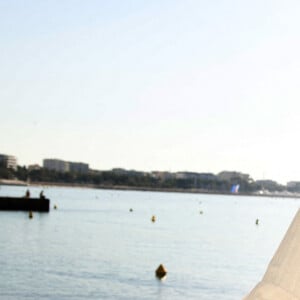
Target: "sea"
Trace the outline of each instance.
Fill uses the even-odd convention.
[[[112,299],[133,300],[161,299],[165,300],[188,299],[224,300],[243,299],[261,279],[273,255],[277,249],[300,205],[300,199],[197,194],[109,190],[82,188],[0,186],[0,196],[23,196],[28,187],[32,196],[38,197],[42,188],[51,205],[50,213],[35,213],[30,220],[27,212],[0,211],[0,299],[11,300],[29,299],[54,300]],[[167,270],[167,276],[162,281],[156,278],[155,271],[161,263]],[[155,215],[155,222],[150,221]]]

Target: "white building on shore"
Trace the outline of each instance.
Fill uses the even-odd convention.
[[[17,168],[17,158],[14,156],[10,155],[0,154],[0,165],[5,166],[3,167],[10,168],[16,170]]]

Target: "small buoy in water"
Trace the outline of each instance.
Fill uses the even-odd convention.
[[[33,217],[33,212],[31,211],[29,211],[29,218],[32,219]]]
[[[56,210],[57,209],[57,205],[55,204],[53,208]]]
[[[154,214],[151,219],[152,222],[155,222],[156,220],[156,218]]]
[[[255,224],[258,225],[259,225],[259,219],[256,219],[256,220]]]
[[[132,212],[133,212],[133,209],[131,207],[129,211]]]
[[[161,263],[157,269],[156,269],[155,273],[157,278],[161,279],[165,278],[166,274],[167,276],[167,271],[165,267],[164,267]]]
[[[202,210],[198,213],[203,214],[203,211]]]

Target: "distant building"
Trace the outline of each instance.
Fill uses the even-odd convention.
[[[162,180],[166,180],[174,178],[176,176],[173,173],[165,171],[152,171],[150,175],[151,177]]]
[[[17,160],[15,156],[10,155],[0,154],[0,165],[6,168],[10,168],[16,170],[17,168]]]
[[[89,169],[89,165],[85,163],[77,162],[69,162],[69,170],[70,172],[74,172],[84,174],[88,173]]]
[[[300,192],[300,182],[298,181],[290,181],[292,182],[287,182],[287,188],[289,191],[296,192]]]
[[[46,169],[64,173],[67,172],[72,172],[81,173],[83,174],[88,173],[89,169],[89,165],[85,163],[79,162],[71,162],[65,161],[58,159],[44,159],[43,162],[43,167]]]
[[[120,175],[131,176],[146,176],[147,174],[148,173],[134,170],[128,170],[121,168],[114,168],[110,171],[117,175],[122,176]]]
[[[206,180],[217,180],[217,176],[211,173],[199,173],[198,176],[199,179]]]
[[[279,184],[275,181],[271,180],[256,180],[255,183],[260,186],[262,190],[273,191],[283,190],[283,186]]]
[[[29,171],[38,170],[42,169],[41,168],[41,166],[37,164],[31,164],[33,165],[29,165],[28,168]]]
[[[175,173],[175,178],[178,179],[193,179],[197,178],[198,173],[190,172],[179,172]]]
[[[223,181],[227,181],[238,180],[238,179],[247,181],[248,182],[252,181],[252,180],[249,175],[250,174],[246,174],[234,171],[222,171],[217,175],[219,179]]]
[[[46,169],[55,171],[64,173],[65,172],[69,172],[69,163],[65,161],[57,159],[44,159],[43,162],[43,167]]]
[[[119,175],[127,175],[128,173],[129,172],[125,169],[121,168],[114,168],[111,170],[114,174]]]
[[[179,172],[175,173],[175,178],[178,179],[192,179],[209,180],[216,180],[217,178],[214,174],[210,173],[205,173],[187,172]]]

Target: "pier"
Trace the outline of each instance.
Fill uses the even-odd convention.
[[[45,212],[49,212],[50,202],[50,200],[45,198],[36,198],[14,197],[0,197],[0,212],[1,210],[8,211],[30,211]]]

